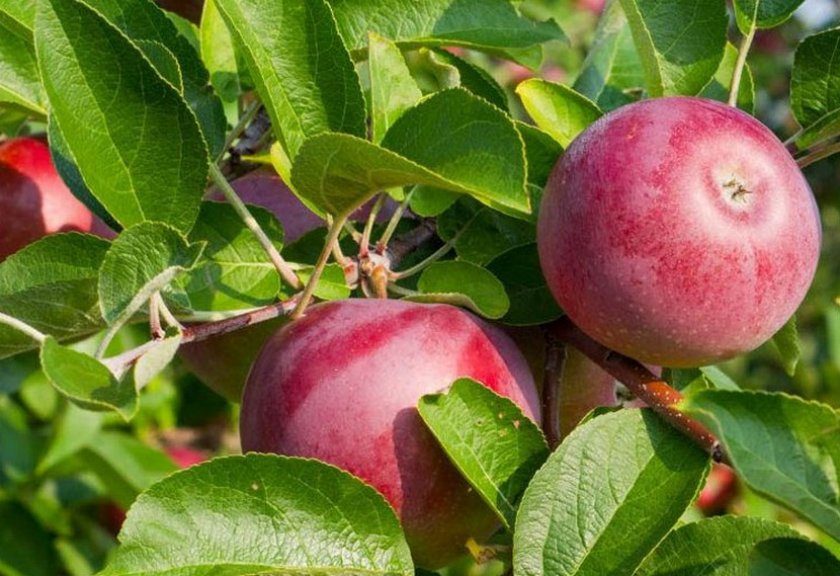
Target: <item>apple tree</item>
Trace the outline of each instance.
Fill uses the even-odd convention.
[[[840,575],[840,312],[837,302],[840,209],[834,191],[840,174],[832,155],[840,150],[839,10],[803,0],[565,0],[216,0],[154,3],[150,0],[0,0],[0,574],[18,576],[268,574],[575,575]]]

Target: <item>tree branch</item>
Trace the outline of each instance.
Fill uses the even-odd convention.
[[[543,430],[549,449],[553,451],[561,443],[560,419],[559,415],[560,393],[559,387],[566,358],[566,346],[550,329],[544,328],[543,332],[545,340],[545,354],[541,408],[542,414]]]

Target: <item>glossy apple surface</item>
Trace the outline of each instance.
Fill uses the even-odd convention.
[[[699,98],[675,97],[648,100],[622,107],[598,120],[574,141],[554,169],[543,198],[537,231],[540,259],[548,284],[561,307],[582,330],[608,347],[647,363],[680,368],[709,364],[752,350],[770,337],[790,318],[804,297],[815,272],[821,241],[819,214],[809,187],[789,152],[763,124],[733,107]]]
[[[39,139],[23,137],[8,140],[0,144],[0,213],[2,217],[0,228],[0,261],[29,244],[48,234],[68,231],[91,232],[96,224],[94,216],[80,201],[75,198],[58,175],[52,163],[48,146]]]
[[[316,458],[345,469],[374,486],[389,500],[401,518],[414,559],[419,565],[430,568],[443,566],[465,551],[464,545],[470,536],[481,542],[499,526],[494,514],[458,474],[420,418],[415,406],[422,395],[442,391],[459,377],[470,377],[518,403],[529,417],[539,420],[538,395],[526,361],[507,335],[460,309],[445,305],[426,305],[401,301],[355,299],[316,305],[305,316],[281,329],[265,345],[253,367],[243,397],[240,428],[243,450]]]

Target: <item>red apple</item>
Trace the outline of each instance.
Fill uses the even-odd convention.
[[[93,215],[68,189],[56,171],[52,163],[48,146],[39,139],[23,137],[11,139],[0,144],[0,212],[2,219],[0,230],[0,261],[29,244],[48,234],[67,231],[90,232],[96,228],[98,222]]]
[[[265,345],[253,367],[244,392],[240,428],[243,450],[316,458],[345,469],[374,486],[391,502],[401,519],[416,563],[429,568],[444,566],[464,551],[470,536],[481,542],[498,527],[497,518],[456,471],[420,418],[415,406],[422,395],[442,391],[459,377],[471,377],[516,402],[530,418],[539,419],[539,399],[526,361],[506,334],[462,310],[448,305],[426,305],[402,301],[353,299],[316,305],[302,318],[279,330]]]
[[[737,477],[731,468],[725,465],[715,463],[702,490],[699,495],[696,502],[697,507],[707,515],[713,515],[725,512],[738,492]]]
[[[622,107],[595,122],[572,143],[553,171],[542,202],[538,226],[539,257],[550,289],[562,308],[581,329],[606,346],[647,363],[675,367],[689,367],[717,362],[754,349],[781,328],[800,304],[814,276],[821,242],[819,212],[807,183],[785,146],[759,121],[733,107],[700,98],[674,97],[648,100]]]

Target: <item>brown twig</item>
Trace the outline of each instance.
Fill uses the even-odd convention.
[[[562,439],[561,435],[559,415],[560,392],[559,388],[566,357],[566,345],[554,335],[550,329],[543,329],[545,344],[545,354],[541,410],[542,414],[543,430],[549,449],[553,451],[560,443]]]
[[[600,344],[584,333],[565,316],[551,325],[550,331],[559,340],[573,346],[611,375],[625,385],[629,390],[673,426],[688,436],[709,453],[716,462],[726,462],[726,457],[718,440],[700,423],[689,418],[677,409],[676,405],[682,400],[683,395],[637,361],[613,351]]]
[[[387,248],[392,268],[396,267],[407,255],[415,250],[421,245],[435,236],[436,232],[435,219],[427,218],[422,220],[419,225],[407,232],[392,240],[390,244]],[[386,247],[380,243],[376,246],[376,251],[381,254],[385,252]]]

